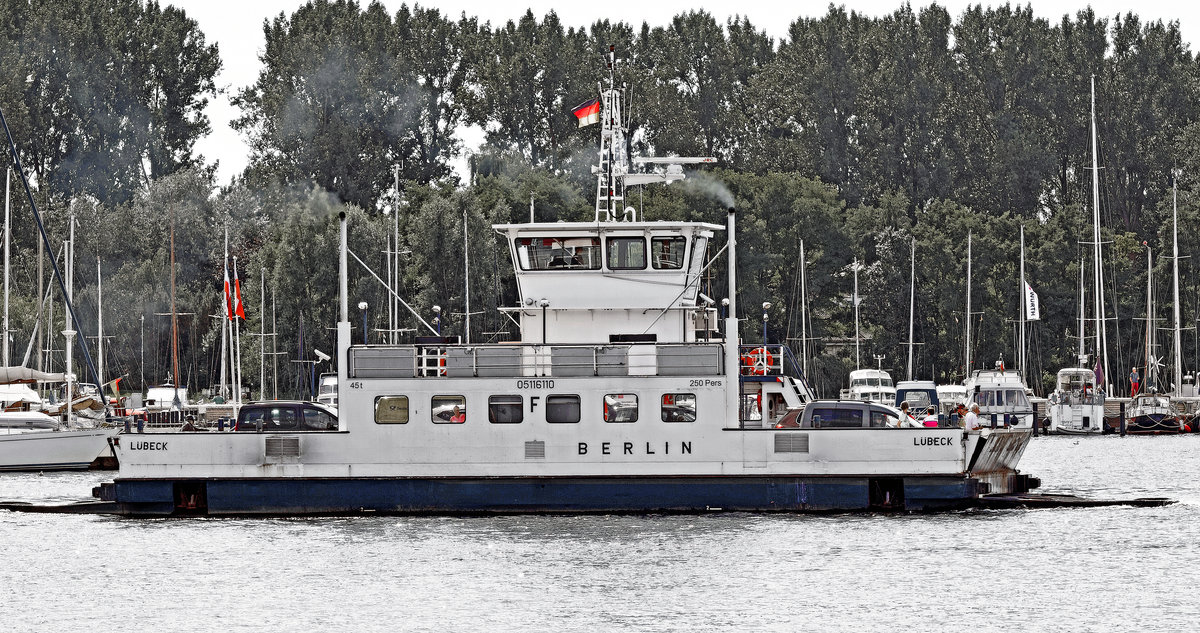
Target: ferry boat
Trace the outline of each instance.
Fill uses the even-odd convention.
[[[995,368],[991,370],[975,370],[964,384],[970,401],[980,406],[979,414],[983,424],[1010,428],[1033,429],[1034,411],[1028,396],[1027,389],[1016,370],[1005,370],[1002,361],[997,361]]]
[[[1097,390],[1096,373],[1091,369],[1079,367],[1062,369],[1057,373],[1056,388],[1049,398],[1049,421],[1048,432],[1054,434],[1100,434],[1104,432],[1104,410],[1106,395],[1103,390]]]
[[[682,180],[684,163],[711,159],[634,159],[651,169],[635,172],[626,156],[620,92],[610,84],[601,94],[601,146],[595,221],[495,225],[509,248],[519,299],[508,311],[520,325],[520,342],[476,345],[441,336],[418,337],[411,345],[352,343],[348,292],[348,224],[341,214],[340,309],[336,363],[339,400],[334,429],[268,431],[264,425],[239,423],[235,432],[125,435],[113,441],[121,469],[118,478],[95,491],[125,515],[249,515],[262,514],[630,512],[929,510],[969,506],[983,493],[1023,492],[1033,481],[1015,470],[1031,434],[1019,429],[882,428],[874,426],[804,428],[772,424],[813,401],[813,393],[786,345],[742,345],[737,321],[735,208],[728,208],[725,226],[703,222],[645,221],[624,201],[625,185]],[[709,243],[725,229],[729,308],[721,327],[713,300],[700,293],[699,280],[709,264]]]

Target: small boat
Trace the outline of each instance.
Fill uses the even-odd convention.
[[[1104,432],[1104,407],[1106,396],[1102,390],[1097,389],[1095,371],[1087,368],[1067,368],[1060,370],[1057,374],[1055,391],[1049,396],[1049,425],[1047,431],[1053,434],[1100,434]]]
[[[896,401],[896,389],[889,373],[881,369],[861,369],[850,372],[850,386],[844,399],[869,401],[881,404],[894,405]]]
[[[1182,431],[1183,424],[1179,414],[1174,405],[1171,398],[1164,394],[1155,393],[1152,387],[1149,392],[1140,393],[1133,397],[1127,410],[1128,420],[1126,426],[1126,432],[1130,434],[1176,434]]]
[[[1028,396],[1028,390],[1016,370],[1005,370],[1002,360],[997,362],[993,370],[975,370],[965,383],[966,390],[970,401],[980,406],[980,418],[985,426],[1011,428],[1032,429],[1034,421],[1034,411]]]
[[[119,432],[114,428],[79,428],[79,424],[89,425],[89,421],[75,418],[76,426],[69,427],[59,419],[41,412],[13,410],[0,413],[0,470],[67,470],[86,469],[102,453],[108,449],[108,440]],[[33,381],[52,382],[66,380],[66,375],[41,372],[24,367],[0,367],[0,379],[29,383]]]
[[[320,376],[318,393],[316,402],[327,406],[336,410],[338,402],[337,377],[337,373],[324,373]]]

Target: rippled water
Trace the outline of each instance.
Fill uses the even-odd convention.
[[[1022,470],[1043,477],[1043,490],[1109,498],[1168,496],[1180,502],[1167,507],[984,511],[931,515],[776,516],[766,515],[451,518],[189,519],[136,520],[105,517],[1,512],[0,627],[5,630],[233,630],[474,631],[713,630],[1196,631],[1200,522],[1200,436],[1179,437],[1037,438],[1027,450]],[[113,473],[37,474],[0,474],[0,500],[69,501],[88,499],[92,487]]]

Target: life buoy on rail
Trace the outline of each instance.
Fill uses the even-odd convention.
[[[758,347],[741,356],[740,360],[743,366],[743,373],[753,375],[765,375],[773,363],[773,355],[764,347]]]

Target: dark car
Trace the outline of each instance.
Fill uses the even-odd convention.
[[[899,411],[889,406],[864,401],[848,400],[821,400],[808,403],[803,409],[791,409],[776,422],[775,428],[882,428],[894,423],[899,417]]]
[[[272,401],[247,404],[241,408],[234,430],[240,432],[286,432],[309,431],[338,431],[337,414],[321,404],[301,401]]]

